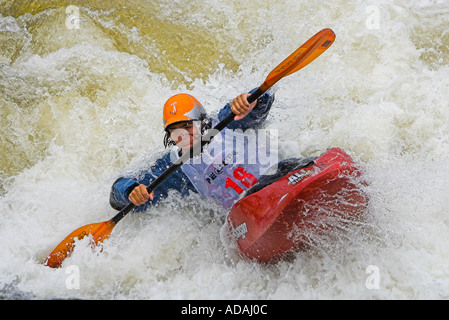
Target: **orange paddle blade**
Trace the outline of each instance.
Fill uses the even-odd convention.
[[[335,34],[331,29],[327,28],[320,31],[311,38],[276,67],[267,77],[265,81],[260,88],[263,92],[267,90],[282,78],[291,74],[299,70],[307,65],[319,56],[332,45],[335,39]]]
[[[76,239],[80,240],[86,236],[92,234],[92,241],[93,245],[97,245],[99,241],[100,242],[108,238],[115,225],[115,223],[112,220],[86,225],[79,228],[74,231],[67,236],[51,253],[46,261],[46,265],[53,268],[59,268],[66,257],[70,256],[74,248],[74,244]]]

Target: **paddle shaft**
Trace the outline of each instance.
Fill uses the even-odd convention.
[[[147,188],[148,193],[151,193],[153,191],[174,172],[184,163],[191,158],[195,153],[195,151],[201,150],[206,144],[227,126],[233,121],[236,115],[232,112],[231,112],[211,130],[209,130],[207,134],[202,137],[201,141],[192,146],[189,151],[185,153],[173,164],[152,182]],[[116,224],[123,218],[132,210],[136,207],[132,202],[126,206],[110,220]],[[269,88],[262,90],[260,87],[250,95],[247,99],[250,104],[258,99],[261,95],[265,93]]]

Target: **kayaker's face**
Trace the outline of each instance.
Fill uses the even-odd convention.
[[[184,152],[188,151],[194,144],[200,141],[201,135],[196,125],[191,120],[186,122],[176,123],[170,126],[168,130],[171,138],[180,149]]]

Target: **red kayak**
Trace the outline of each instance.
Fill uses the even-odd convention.
[[[341,221],[358,217],[363,213],[368,203],[368,198],[360,188],[360,182],[356,182],[360,172],[350,157],[342,150],[338,148],[331,148],[319,157],[314,159],[304,166],[291,172],[259,190],[244,197],[233,206],[227,217],[227,226],[230,237],[237,241],[239,251],[244,257],[262,262],[266,262],[278,259],[288,252],[297,248],[306,242],[311,233],[316,233],[329,230],[338,218]]]

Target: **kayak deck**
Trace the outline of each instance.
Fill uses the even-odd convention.
[[[361,175],[351,158],[342,150],[338,148],[331,148],[307,166],[291,172],[264,188],[241,199],[232,207],[227,217],[227,227],[230,238],[237,242],[239,252],[244,257],[262,262],[266,262],[280,258],[286,253],[302,245],[312,233],[324,232],[340,221],[355,218],[361,215],[366,208],[368,200],[356,180]]]

